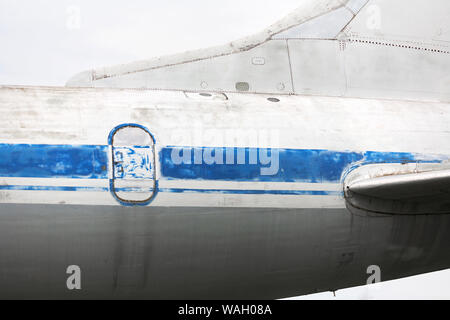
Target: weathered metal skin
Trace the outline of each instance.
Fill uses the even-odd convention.
[[[201,94],[194,92],[145,90],[0,87],[0,261],[0,298],[69,298],[216,299],[272,299],[363,285],[368,279],[367,268],[372,265],[381,266],[383,281],[448,268],[450,264],[448,251],[450,215],[383,215],[348,211],[344,191],[346,178],[364,166],[407,163],[427,167],[446,164],[450,159],[450,105],[446,103],[251,94]],[[66,288],[67,266],[78,265],[82,271],[82,289],[71,291]],[[114,158],[114,149],[138,150],[133,157]],[[123,138],[115,135],[118,128],[133,128],[133,134]],[[253,150],[259,152],[257,158],[271,161],[248,162]],[[142,201],[137,195],[147,196],[153,191],[152,201]],[[154,151],[154,160],[150,160],[149,145]],[[239,163],[239,154],[245,155],[244,161]]]
[[[120,299],[273,299],[364,285],[368,279],[367,267],[374,264],[381,267],[383,281],[449,268],[450,262],[448,253],[450,216],[388,216],[373,218],[352,215],[344,209],[185,208],[45,205],[21,205],[1,204],[0,240],[1,256],[0,298],[63,299],[95,298]],[[69,291],[66,287],[66,267],[76,264],[82,269],[82,291]]]
[[[446,0],[394,0],[301,0],[298,10],[259,34],[219,47],[87,71],[77,75],[68,81],[67,86],[80,87],[146,88],[157,89],[229,92],[247,92],[269,94],[286,94],[412,100],[450,102],[450,23],[448,17],[450,13],[450,2]]]
[[[380,266],[382,281],[450,268],[450,219],[450,91],[449,0],[303,0],[298,11],[259,34],[220,47],[85,72],[70,79],[66,88],[20,87],[0,87],[0,285],[0,298],[65,299],[94,298],[183,299],[275,299],[367,284],[369,266]],[[81,268],[81,290],[69,290],[67,267],[74,266]]]

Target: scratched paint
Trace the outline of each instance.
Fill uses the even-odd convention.
[[[0,190],[23,191],[54,191],[77,192],[108,192],[111,190],[107,187],[100,187],[78,186],[38,186],[16,185],[0,185]],[[153,192],[155,188],[145,188],[131,187],[125,188],[117,188],[116,191],[119,192]]]
[[[196,193],[219,194],[224,194],[247,195],[273,195],[310,196],[343,196],[343,192],[336,191],[314,190],[254,190],[220,189],[206,189],[172,188],[161,188],[158,192],[175,193]]]
[[[48,178],[70,178],[93,179],[104,179],[108,178],[108,174],[107,169],[108,165],[107,146],[81,145],[39,145],[17,144],[0,144],[0,177]]]
[[[261,168],[266,167],[261,165],[258,158],[257,164],[250,164],[250,153],[260,156],[257,150],[249,148],[182,148],[191,151],[191,158],[186,162],[179,164],[175,164],[172,158],[173,149],[180,149],[180,147],[166,147],[160,151],[162,177],[169,179],[202,180],[243,181],[282,182],[327,183],[339,183],[343,173],[349,166],[364,163],[408,162],[425,161],[429,162],[441,160],[430,160],[426,157],[410,153],[361,152],[345,152],[322,150],[276,149],[279,156],[279,169],[276,174],[267,176],[261,175]],[[224,157],[220,162],[224,164],[216,164],[208,165],[204,163],[196,164],[195,158],[196,154],[214,153],[214,149],[220,149]],[[245,164],[227,164],[225,156],[230,152],[234,154],[245,153]]]
[[[336,191],[314,190],[250,190],[228,189],[206,189],[184,188],[159,188],[158,193],[173,193],[177,194],[184,193],[224,194],[247,195],[283,195],[300,196],[298,195],[307,196],[343,196],[343,192]],[[0,191],[10,190],[11,191],[53,191],[76,192],[110,192],[109,188],[105,187],[95,187],[81,186],[77,187],[71,186],[37,186],[15,185],[0,185]],[[152,192],[156,190],[153,188],[140,188],[136,187],[134,188],[130,187],[128,188],[117,188],[115,192]],[[319,185],[317,189],[321,189]]]
[[[114,155],[114,177],[117,179],[131,180],[136,179],[154,179],[154,172],[152,164],[153,155],[151,147],[141,147],[138,146],[134,147],[113,147]]]
[[[266,176],[261,175],[262,164],[250,164],[250,154],[256,149],[246,148],[221,148],[224,156],[223,164],[195,164],[194,157],[195,152],[206,153],[214,153],[214,148],[187,148],[192,150],[190,163],[173,164],[172,153],[174,147],[165,147],[160,152],[161,170],[162,178],[168,179],[230,181],[294,182],[317,183],[339,183],[343,172],[350,167],[363,164],[376,163],[438,162],[446,158],[442,156],[428,156],[409,153],[363,152],[346,152],[323,150],[277,149],[279,156],[279,169],[274,175]],[[0,173],[1,177],[106,179],[108,178],[108,146],[78,145],[46,145],[0,144]],[[134,148],[128,157],[128,167],[126,176],[135,177],[154,178],[154,169],[151,164],[151,156],[145,148]],[[236,155],[241,151],[245,156],[245,164],[227,164],[226,157],[230,150]]]

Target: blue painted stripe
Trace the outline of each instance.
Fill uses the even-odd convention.
[[[328,196],[339,196],[343,195],[343,192],[335,191],[326,191],[314,190],[316,191],[308,190],[248,190],[226,189],[196,189],[170,188],[166,189],[162,188],[164,189],[159,189],[159,192],[176,193],[196,193],[219,194],[228,194],[251,195],[293,195]]]
[[[55,191],[78,192],[109,192],[111,188],[105,187],[98,187],[76,186],[37,186],[15,185],[0,185],[0,190],[25,191]],[[116,188],[115,191],[118,192],[153,192],[154,189],[150,188],[138,188],[129,187],[125,188]]]
[[[108,146],[78,145],[43,145],[11,144],[0,144],[0,177],[48,178],[67,178],[90,179],[104,179],[108,178]]]
[[[177,165],[173,160],[173,152],[180,151],[180,147],[165,147],[160,152],[160,168],[162,177],[167,179],[196,180],[202,180],[280,182],[327,183],[339,183],[343,173],[350,167],[364,164],[381,163],[439,162],[450,158],[442,156],[436,156],[435,160],[430,160],[430,157],[409,153],[359,152],[342,152],[326,150],[312,150],[278,149],[266,152],[273,163],[276,157],[278,170],[271,175],[264,175],[260,173],[263,168],[268,168],[271,164],[261,165],[261,152],[266,149],[238,148],[182,148],[188,151],[188,161]],[[0,177],[49,178],[104,179],[108,179],[108,146],[82,145],[52,145],[0,144]],[[221,152],[221,163],[206,164],[202,158],[204,154],[215,156]],[[230,153],[234,158],[234,164],[227,164],[227,157]],[[251,154],[256,154],[256,164],[251,164]],[[238,157],[243,155],[243,164],[237,164]],[[200,153],[200,164],[196,164],[196,157]]]
[[[212,148],[166,147],[161,150],[160,155],[162,176],[167,179],[200,180],[243,181],[278,182],[330,183],[339,183],[342,175],[348,167],[357,163],[402,163],[419,162],[427,158],[416,154],[408,153],[360,152],[340,152],[325,150],[276,149],[273,155],[277,158],[279,170],[272,175],[261,175],[261,169],[270,167],[270,165],[261,165],[260,153],[261,149],[241,148]],[[218,156],[220,163],[206,164],[202,157],[205,153],[213,157]],[[250,154],[257,155],[257,164],[250,164]],[[235,164],[227,164],[227,154],[233,155]],[[179,155],[178,159],[184,159],[181,164],[174,162],[174,154]],[[237,164],[238,154],[244,155],[241,160],[245,164]],[[441,158],[434,161],[427,160],[423,162],[440,162]],[[270,158],[271,154],[270,150],[266,152]],[[186,158],[182,157],[187,154]]]
[[[342,196],[343,192],[336,191],[306,190],[247,190],[225,189],[195,189],[173,188],[162,188],[157,190],[158,192],[171,193],[195,193],[218,194],[229,194],[252,195],[281,195],[304,196],[310,195],[311,196]],[[103,187],[97,187],[51,186],[37,186],[15,185],[2,185],[0,188],[1,191],[5,190],[16,191],[54,191],[77,192],[109,192],[109,188]],[[115,190],[118,192],[152,192],[154,189],[146,188],[120,188]]]
[[[96,187],[64,186],[36,186],[16,185],[1,185],[0,190],[24,191],[56,191],[79,192],[108,192],[110,188]]]

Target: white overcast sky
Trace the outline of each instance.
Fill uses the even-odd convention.
[[[262,30],[269,25],[287,14],[298,6],[299,0],[268,1],[260,0],[172,0],[168,1],[144,0],[0,0],[0,84],[62,86],[73,74],[96,67],[128,62],[205,47],[222,44]],[[364,287],[339,291],[336,298],[331,293],[327,293],[300,298],[342,299],[450,299],[450,270],[382,284],[378,287]]]

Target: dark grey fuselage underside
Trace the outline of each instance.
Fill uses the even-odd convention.
[[[383,281],[448,268],[450,264],[448,249],[450,242],[450,215],[420,216],[391,216],[369,217],[353,215],[344,209],[251,209],[229,208],[181,208],[47,205],[13,205],[1,204],[0,209],[0,298],[64,299],[79,298],[195,299],[273,299],[344,288],[365,284],[369,276],[366,272],[369,266],[376,265],[381,267]],[[82,271],[82,291],[69,291],[66,286],[66,268],[71,265],[78,265]]]

